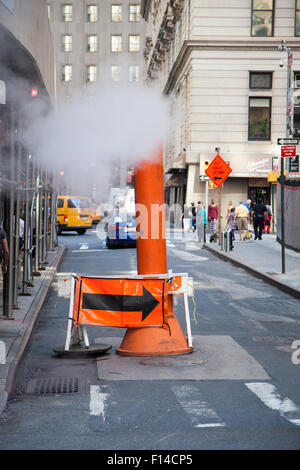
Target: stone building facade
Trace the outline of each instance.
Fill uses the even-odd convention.
[[[249,198],[256,200],[260,195],[275,208],[275,200],[272,196],[272,185],[268,181],[268,175],[278,163],[280,148],[277,144],[277,139],[286,136],[287,92],[287,53],[277,50],[283,39],[293,52],[292,79],[295,94],[300,83],[300,24],[300,2],[293,0],[230,0],[224,3],[217,0],[142,0],[142,14],[147,22],[147,34],[144,52],[147,65],[146,81],[159,83],[161,89],[171,100],[175,117],[171,137],[165,149],[166,195],[168,203],[205,201],[205,183],[198,180],[204,174],[205,164],[214,158],[219,147],[221,156],[230,165],[232,172],[222,187],[222,213],[224,216],[229,199],[235,205]],[[295,99],[291,121],[294,135],[300,127],[299,117],[300,109]],[[208,200],[218,198],[217,189],[209,189]],[[299,172],[287,172],[287,177],[299,179]]]

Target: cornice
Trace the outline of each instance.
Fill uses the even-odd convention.
[[[163,93],[167,95],[172,91],[180,72],[184,67],[192,51],[198,50],[207,51],[259,51],[263,52],[270,51],[277,51],[280,40],[276,40],[272,38],[272,40],[264,41],[258,40],[244,41],[240,40],[238,41],[214,40],[210,41],[192,40],[187,40],[183,42],[181,49],[170,71],[168,80],[163,91]],[[288,41],[289,48],[294,51],[300,51],[300,43],[296,40]]]

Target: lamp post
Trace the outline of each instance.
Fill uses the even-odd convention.
[[[282,43],[278,46],[278,50],[281,52],[285,51],[287,54],[287,93],[286,116],[286,138],[290,137],[291,131],[291,118],[292,110],[291,87],[291,73],[293,58],[293,53],[290,48],[286,45],[284,40],[282,40]],[[285,234],[284,211],[284,183],[285,179],[284,174],[284,160],[281,155],[281,173],[280,177],[281,191],[281,242],[282,264],[282,273],[285,273]]]

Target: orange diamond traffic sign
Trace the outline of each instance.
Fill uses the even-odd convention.
[[[229,166],[220,156],[221,155],[217,155],[205,171],[206,175],[210,178],[217,187],[220,187],[227,178],[232,171],[232,170]]]

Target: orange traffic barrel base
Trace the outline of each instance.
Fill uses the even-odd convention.
[[[189,346],[176,317],[173,311],[168,314],[168,326],[161,328],[154,327],[140,328],[128,328],[120,346],[116,351],[119,355],[130,356],[151,356],[178,355],[187,354],[192,352],[193,348]]]

